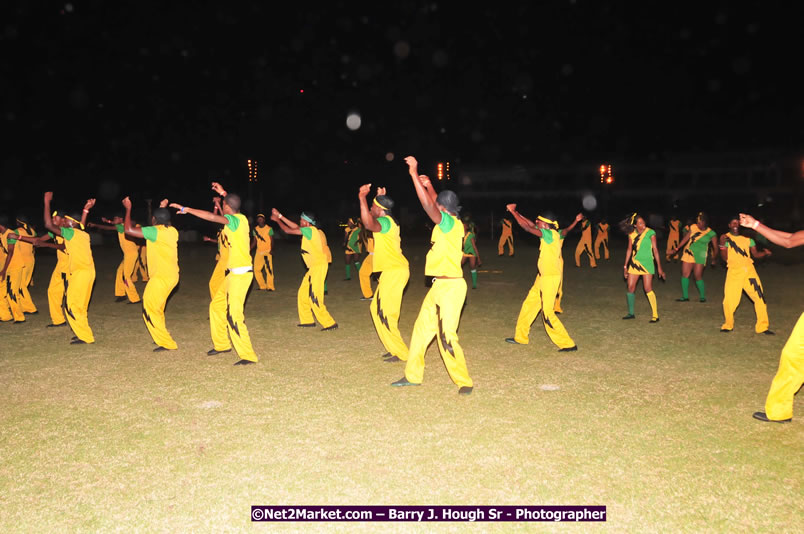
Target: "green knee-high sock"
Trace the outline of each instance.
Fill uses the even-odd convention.
[[[688,277],[682,277],[681,280],[682,294],[682,298],[687,299],[688,299],[689,293],[689,282],[690,282]]]
[[[345,265],[346,275],[346,280],[350,280],[351,278],[351,264],[347,264]]]
[[[473,289],[476,289],[477,287],[477,271],[473,269],[469,272],[471,272],[472,284]]]
[[[356,269],[359,273],[361,267],[361,263],[363,262],[356,261],[355,264]]]
[[[634,315],[635,295],[633,292],[627,292],[626,294],[628,309],[628,314],[630,315]]]
[[[701,302],[706,300],[705,289],[705,284],[703,280],[701,279],[702,280],[697,280],[696,279],[695,284],[698,290]]]
[[[325,294],[328,290],[328,284],[327,280],[325,280],[324,287]]]

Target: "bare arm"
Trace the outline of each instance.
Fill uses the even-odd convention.
[[[472,238],[471,242],[476,254],[478,264],[481,264],[482,262],[480,258],[479,249],[476,244],[476,239]]]
[[[627,271],[630,258],[632,254],[633,244],[630,238],[627,238],[628,244],[625,257],[624,264],[624,278],[627,279],[628,273]]]
[[[728,251],[726,245],[726,234],[722,234],[719,239],[719,247],[721,259],[725,262],[729,261],[728,260]],[[754,251],[755,247],[752,247],[752,252]]]
[[[541,229],[540,229],[531,221],[520,214],[516,209],[516,204],[509,204],[505,207],[512,215],[519,225],[526,231],[534,235],[541,237],[542,235]]]
[[[708,247],[709,249],[710,247],[712,252],[711,255],[711,265],[714,266],[716,265],[716,260],[718,253],[717,255],[718,250],[716,244],[717,240],[716,239],[716,234],[709,240]]]
[[[125,235],[136,238],[144,238],[144,236],[141,228],[133,227],[131,219],[131,209],[132,205],[129,197],[125,197],[122,202],[125,208],[124,227]]]
[[[679,243],[671,253],[671,255],[676,255],[677,251],[681,250],[684,246],[689,240],[692,234],[692,232],[687,232],[684,236]]]
[[[750,248],[752,256],[757,259],[772,255],[772,253],[770,249],[766,249],[761,252],[755,247],[757,246],[754,246]]]
[[[270,218],[279,224],[281,230],[287,234],[298,235],[302,235],[301,229],[299,225],[281,215],[274,207]]]
[[[440,224],[442,219],[442,215],[436,204],[436,196],[429,179],[425,176],[418,176],[418,164],[416,160],[413,156],[407,156],[405,160],[409,168],[409,173],[412,179],[416,192],[421,204],[429,218],[436,224]]]
[[[5,283],[5,277],[7,270],[12,258],[14,253],[15,245],[13,244],[8,244],[7,250],[7,254],[5,262],[3,266],[0,270],[0,283]]]
[[[368,206],[367,197],[371,189],[371,183],[361,186],[359,193],[359,198],[361,213],[361,219],[366,230],[377,232],[381,231],[381,226],[377,220],[375,219]]]
[[[50,206],[52,200],[53,194],[52,192],[46,192],[44,195],[44,214],[43,218],[45,227],[52,233],[55,235],[62,235],[59,227],[53,224],[51,213]]]
[[[584,217],[582,213],[578,213],[580,214],[577,214],[575,219],[571,225],[561,231],[561,235],[564,236],[572,230]]]
[[[662,268],[660,260],[660,255],[658,251],[657,245],[656,238],[655,234],[651,236],[651,243],[653,255],[656,263],[658,274],[659,279],[665,279],[665,274]]]
[[[787,248],[793,248],[799,246],[804,245],[804,229],[793,233],[785,232],[769,228],[749,215],[740,213],[740,225],[751,228],[761,235],[765,237],[774,244]]]
[[[215,213],[204,210],[186,207],[176,203],[170,203],[169,206],[178,210],[176,214],[189,214],[204,220],[215,223],[225,225],[229,223],[225,216],[215,214]]]
[[[90,210],[95,204],[97,199],[92,198],[87,200],[84,207],[82,212],[81,225],[86,227],[87,218]]]

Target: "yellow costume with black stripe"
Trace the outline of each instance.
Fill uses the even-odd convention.
[[[537,268],[538,272],[536,279],[521,307],[516,326],[514,340],[520,344],[528,344],[531,325],[541,311],[545,329],[552,342],[561,349],[575,347],[574,342],[555,313],[555,301],[563,276],[563,262],[561,249],[564,239],[560,231],[553,229],[541,229],[540,251]]]
[[[604,259],[608,260],[610,257],[608,239],[609,223],[598,223],[597,228],[597,233],[593,247],[595,259],[601,259],[600,250],[602,246],[604,254]]]
[[[138,244],[138,256],[135,269],[132,274],[131,280],[135,282],[140,280],[146,283],[149,279],[147,265],[147,255],[146,246],[142,246]],[[137,227],[141,227],[138,223]]]
[[[66,320],[64,313],[64,308],[66,300],[66,290],[69,273],[69,256],[65,250],[56,249],[57,262],[54,268],[47,291],[50,317],[51,317],[51,324],[56,325],[64,324]],[[63,237],[48,233],[57,245],[63,245],[65,241]]]
[[[172,226],[156,225],[158,226],[143,227],[142,231],[145,238],[150,276],[143,295],[143,301],[142,312],[144,321],[152,338],[157,345],[169,349],[178,349],[177,345],[166,328],[164,311],[167,299],[179,281],[179,271],[177,253],[178,231]]]
[[[264,290],[275,290],[272,257],[272,244],[274,232],[272,227],[268,225],[261,227],[258,224],[253,230],[253,235],[256,241],[256,250],[253,263],[254,275],[256,281],[259,289]]]
[[[362,294],[364,298],[371,298],[373,294],[371,283],[371,274],[374,272],[373,267],[374,249],[375,245],[374,239],[371,235],[366,237],[366,247],[367,255],[361,265],[359,272],[359,281]]]
[[[766,303],[761,282],[755,269],[751,254],[751,248],[756,246],[754,240],[744,236],[730,234],[726,234],[725,245],[727,252],[727,271],[724,290],[723,309],[725,320],[720,329],[725,330],[732,330],[734,326],[734,313],[739,305],[743,290],[753,302],[756,316],[755,333],[761,333],[768,330],[769,322]]]
[[[94,337],[88,322],[87,312],[96,273],[92,254],[89,233],[77,228],[61,228],[61,232],[70,263],[65,311],[67,320],[75,335],[81,340],[87,343],[94,343]]]
[[[24,315],[16,300],[16,296],[11,289],[11,278],[8,269],[4,277],[0,282],[0,321],[25,320]],[[16,248],[16,241],[11,237],[16,235],[12,230],[8,229],[0,235],[0,270],[5,265],[9,250],[8,240],[11,238]],[[12,296],[14,301],[12,307]]]
[[[209,282],[209,287],[211,299],[213,299],[218,290],[224,282],[228,265],[229,247],[228,239],[221,230],[217,235],[217,242],[218,252],[214,269]]]
[[[211,335],[215,351],[228,351],[233,345],[241,359],[257,362],[258,358],[253,348],[244,317],[244,304],[248,290],[253,280],[252,263],[250,253],[250,235],[248,221],[242,213],[224,215],[228,222],[223,228],[222,234],[229,247],[227,268],[228,272],[213,298],[209,308]]]
[[[680,241],[680,219],[671,219],[668,223],[668,236],[666,248],[666,259],[668,262],[678,257],[678,252],[675,256],[671,256],[670,252],[677,247]]]
[[[509,249],[509,256],[514,256],[514,249],[512,229],[512,221],[508,219],[503,219],[501,224],[502,226],[502,232],[498,244],[498,255],[503,256],[505,246],[508,245]]]
[[[133,275],[137,267],[137,263],[139,255],[138,245],[132,240],[125,235],[123,224],[117,224],[116,229],[118,233],[118,237],[119,245],[123,254],[123,258],[117,269],[115,281],[115,297],[121,297],[126,296],[130,303],[135,303],[140,302],[140,298],[133,280]]]
[[[28,288],[31,283],[35,263],[34,248],[32,244],[22,241],[17,241],[15,249],[15,257],[19,256],[22,261],[20,276],[17,286],[17,293],[18,301],[24,313],[36,313],[37,309],[30,295]],[[24,224],[16,229],[15,233],[20,236],[35,237],[37,233],[28,226]]]
[[[300,227],[302,235],[301,244],[301,255],[308,269],[303,278],[297,294],[297,306],[300,324],[305,325],[315,324],[316,318],[324,329],[333,326],[336,322],[328,311],[324,302],[324,286],[328,270],[328,265],[331,260],[331,253],[326,243],[326,239],[322,231],[313,226]]]
[[[24,269],[25,262],[21,249],[23,242],[16,239],[19,235],[18,231],[9,230],[6,235],[6,242],[9,247],[13,246],[13,250],[9,249],[11,259],[6,271],[6,278],[5,282],[7,301],[15,322],[21,322],[25,321],[25,314],[26,310],[23,301],[27,288],[23,289]]]
[[[788,340],[783,348],[777,373],[772,382],[765,404],[765,413],[769,419],[778,421],[793,418],[793,406],[795,395],[804,383],[804,313],[799,318]]]
[[[581,237],[576,247],[575,254],[575,258],[576,268],[581,266],[580,260],[582,254],[586,254],[589,260],[590,265],[593,269],[597,266],[595,256],[592,251],[592,230],[591,223],[588,219],[584,219],[582,223],[582,232]]]
[[[461,267],[463,237],[465,233],[463,224],[457,217],[442,211],[442,221],[433,228],[431,236],[431,247],[426,258],[425,275],[434,277],[431,288],[426,295],[415,323],[410,343],[409,354],[405,370],[406,379],[412,383],[422,383],[425,364],[425,353],[433,338],[436,337],[439,350],[450,377],[454,383],[460,387],[473,387],[473,382],[468,373],[463,350],[458,341],[457,329],[459,325],[461,311],[466,298],[467,286]]]
[[[374,232],[374,272],[380,272],[379,282],[370,305],[371,317],[378,335],[386,351],[402,360],[408,360],[408,348],[402,338],[398,325],[404,289],[409,279],[409,263],[401,251],[400,227],[391,216],[383,216],[376,219],[382,229],[378,232]]]

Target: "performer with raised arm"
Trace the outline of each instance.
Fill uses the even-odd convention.
[[[209,287],[211,299],[213,299],[218,290],[225,280],[229,254],[229,245],[227,237],[223,233],[222,227],[217,230],[216,239],[212,239],[205,236],[203,240],[217,243],[216,263],[213,272],[209,281]],[[213,213],[222,216],[223,212],[221,206],[220,197],[213,197]]]
[[[272,248],[274,231],[272,227],[266,224],[266,219],[264,214],[258,214],[256,218],[256,225],[253,231],[251,243],[251,249],[256,248],[253,265],[255,276],[259,290],[275,291],[272,255]]]
[[[753,302],[756,316],[755,332],[768,335],[774,334],[769,328],[768,312],[761,281],[756,271],[751,257],[760,258],[772,255],[768,248],[761,252],[757,250],[756,244],[753,239],[740,235],[740,227],[739,216],[734,216],[729,222],[729,232],[721,235],[719,245],[721,257],[727,264],[727,271],[724,290],[723,308],[725,321],[721,327],[721,332],[731,332],[734,326],[734,313],[739,305],[743,290]]]
[[[84,230],[84,222],[89,211],[94,204],[94,199],[89,200],[83,210],[82,221],[78,221],[77,217],[67,215],[61,218],[62,226],[58,226],[54,223],[51,210],[52,192],[45,192],[44,197],[44,225],[55,236],[61,236],[64,240],[65,249],[69,257],[69,273],[65,307],[66,319],[75,335],[71,344],[87,344],[94,343],[94,336],[88,322],[88,307],[96,275],[89,234]]]
[[[395,202],[387,195],[385,187],[379,187],[370,207],[367,202],[367,197],[371,190],[371,184],[365,184],[359,190],[359,199],[361,210],[361,219],[366,232],[373,232],[374,246],[373,271],[381,273],[378,284],[373,296],[370,307],[370,314],[378,335],[386,351],[383,357],[385,362],[407,361],[409,352],[398,328],[398,323],[404,289],[409,279],[409,264],[401,249],[400,227],[391,213]]]
[[[148,330],[156,346],[154,352],[178,349],[177,345],[166,328],[164,311],[167,299],[179,281],[179,271],[177,253],[178,232],[171,224],[170,213],[167,209],[168,199],[161,200],[160,207],[153,211],[150,226],[136,227],[131,220],[131,210],[132,206],[130,198],[126,197],[122,202],[125,209],[124,227],[125,235],[134,238],[145,239],[149,270],[149,278],[143,295],[142,316]]]
[[[512,221],[507,218],[503,218],[501,222],[501,234],[498,243],[498,256],[503,256],[504,254],[505,247],[507,244],[509,251],[509,256],[514,256],[514,249],[512,227]]]
[[[24,315],[16,301],[16,295],[10,290],[11,282],[7,270],[12,258],[16,244],[17,233],[7,227],[7,219],[5,215],[0,215],[0,321],[7,322],[14,320],[14,322],[24,322]]]
[[[786,423],[792,421],[794,396],[804,383],[804,313],[802,313],[783,349],[777,373],[773,380],[766,400],[764,412],[754,412],[753,417],[759,420],[768,422]],[[786,248],[791,248],[804,245],[804,230],[791,233],[769,228],[749,215],[740,213],[740,225],[752,229],[769,240],[773,243]]]
[[[607,219],[603,218],[597,225],[597,232],[593,248],[595,257],[596,260],[601,258],[600,250],[602,246],[604,254],[604,259],[607,260],[610,258],[609,245],[609,237],[608,233],[609,229],[609,225]]]
[[[696,286],[698,290],[700,302],[706,302],[705,284],[703,278],[703,273],[707,263],[707,255],[711,247],[711,262],[714,267],[717,256],[717,251],[715,247],[716,239],[716,233],[708,227],[708,216],[703,212],[699,212],[695,223],[691,224],[689,230],[676,247],[670,251],[669,256],[673,256],[683,248],[681,256],[682,266],[682,275],[681,279],[682,295],[677,301],[684,302],[689,300],[689,281],[690,273],[694,274]]]
[[[139,256],[139,245],[124,231],[124,218],[118,215],[110,219],[102,218],[103,224],[88,222],[86,227],[109,231],[116,231],[119,244],[123,257],[118,267],[115,278],[115,302],[127,301],[132,304],[139,303],[141,299],[134,283],[133,276],[136,270]]]
[[[460,209],[458,196],[452,191],[446,190],[436,194],[428,177],[418,174],[418,163],[414,157],[408,156],[405,160],[418,197],[426,214],[435,225],[431,235],[431,246],[426,257],[425,276],[432,277],[432,285],[423,302],[412,333],[404,377],[390,385],[395,386],[416,386],[422,383],[425,364],[425,353],[432,339],[436,337],[439,350],[451,379],[459,388],[458,393],[464,395],[472,394],[473,382],[468,372],[463,350],[458,341],[457,331],[459,324],[461,311],[466,298],[467,286],[461,267],[464,227],[458,216]]]
[[[644,218],[635,213],[620,223],[621,230],[628,236],[628,245],[625,258],[623,275],[627,283],[627,296],[628,314],[623,319],[635,319],[635,289],[640,277],[652,311],[651,323],[659,322],[657,300],[652,288],[653,276],[657,270],[660,279],[665,279],[665,274],[660,263],[655,231],[647,227]]]
[[[252,346],[244,315],[244,304],[248,290],[253,280],[253,270],[249,248],[249,227],[247,218],[240,212],[241,200],[237,194],[228,194],[218,182],[212,182],[212,190],[223,197],[222,215],[204,210],[190,208],[173,202],[169,206],[177,209],[179,214],[190,214],[197,217],[223,226],[222,233],[229,246],[229,251],[226,277],[213,297],[209,308],[210,326],[213,348],[206,353],[211,356],[232,351],[233,345],[240,358],[234,365],[245,365],[257,363],[258,358]]]
[[[338,325],[327,309],[324,301],[325,285],[329,262],[331,258],[323,231],[317,228],[315,216],[308,212],[302,212],[300,221],[298,224],[285,217],[274,207],[270,218],[279,224],[281,230],[288,234],[302,236],[301,243],[301,255],[308,269],[303,278],[297,294],[297,305],[299,320],[298,327],[316,327],[316,318],[322,327],[322,332],[337,329]]]
[[[579,213],[572,224],[563,230],[559,230],[559,225],[552,214],[546,213],[539,215],[535,223],[520,214],[516,209],[516,204],[508,204],[506,208],[524,230],[541,238],[536,279],[521,307],[516,326],[514,338],[505,338],[506,342],[514,344],[528,344],[531,325],[541,311],[546,332],[554,344],[559,347],[560,352],[577,351],[576,345],[555,313],[555,302],[557,293],[563,277],[563,268],[562,247],[565,236],[583,219],[583,214]]]
[[[27,241],[18,240],[16,253],[22,260],[21,277],[17,296],[24,313],[29,314],[36,314],[38,311],[29,292],[29,286],[32,285],[32,278],[35,265],[34,245]],[[18,236],[32,238],[36,237],[36,232],[30,224],[26,215],[18,215],[16,221],[19,226],[15,231]]]
[[[575,254],[575,261],[576,267],[581,267],[581,257],[585,254],[589,261],[591,267],[596,268],[597,266],[595,256],[592,250],[593,241],[592,240],[592,227],[591,222],[588,218],[584,217],[581,224],[582,235],[576,247]]]

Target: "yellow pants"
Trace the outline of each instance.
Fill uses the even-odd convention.
[[[782,351],[779,367],[771,385],[766,401],[765,410],[767,417],[772,420],[781,420],[792,418],[794,397],[796,393],[804,383],[804,313],[799,318],[790,337],[784,347]]]
[[[564,313],[561,306],[561,302],[563,295],[563,273],[557,290],[555,302],[553,309],[556,313]],[[563,261],[562,266],[563,268]]]
[[[32,281],[35,264],[35,256],[31,256],[30,259],[26,260],[24,267],[24,277],[23,282],[26,288],[34,285]]]
[[[222,351],[231,349],[233,344],[239,358],[256,362],[258,358],[253,348],[244,317],[244,305],[247,293],[253,281],[253,273],[235,274],[230,272],[220,286],[210,304],[209,310],[211,334],[215,350]]]
[[[539,274],[522,305],[517,322],[514,339],[519,344],[529,344],[529,333],[531,325],[540,312],[542,312],[544,326],[548,335],[554,344],[561,348],[570,348],[576,345],[554,312],[555,297],[562,280],[562,275],[555,275],[543,276]]]
[[[596,263],[595,256],[592,252],[592,247],[591,238],[582,238],[576,247],[575,254],[575,262],[577,267],[581,267],[581,258],[582,254],[586,254],[589,259],[590,265],[592,267],[596,267]]]
[[[135,303],[140,301],[140,297],[133,281],[132,277],[137,267],[138,257],[138,253],[124,253],[123,259],[119,265],[116,273],[115,286],[115,297],[127,296],[130,303]]]
[[[6,283],[7,297],[7,301],[15,322],[25,321],[25,317],[24,313],[27,311],[23,303],[23,287],[24,271],[22,266],[13,269],[9,268],[6,273],[7,278]],[[24,292],[27,293],[27,287]]]
[[[142,311],[144,321],[152,338],[157,345],[169,349],[178,349],[177,345],[166,328],[164,311],[166,302],[170,294],[178,283],[179,277],[171,278],[151,277],[148,282],[144,291]]]
[[[726,277],[724,290],[723,309],[725,320],[720,329],[732,330],[734,326],[734,313],[740,302],[744,290],[749,298],[753,301],[756,317],[755,332],[760,333],[768,330],[769,322],[766,305],[761,282],[752,264],[741,268],[729,268]]]
[[[52,325],[57,325],[64,324],[66,320],[63,310],[66,296],[66,282],[68,274],[66,270],[58,269],[54,269],[50,281],[47,291],[49,310]]]
[[[359,281],[362,294],[364,298],[371,298],[373,293],[371,285],[371,277],[373,270],[373,254],[368,254],[362,263],[359,272]]]
[[[13,314],[10,300],[13,293],[11,290],[11,280],[10,273],[6,272],[5,278],[0,281],[0,321],[10,321],[15,318]],[[24,320],[24,316],[23,314],[22,320]]]
[[[511,232],[505,232],[505,230],[502,234],[498,243],[498,255],[503,255],[505,245],[507,244],[509,248],[509,256],[513,256],[514,252],[513,237]]]
[[[215,267],[209,282],[210,296],[213,300],[218,290],[224,282],[226,275],[226,265],[222,262],[219,259],[216,263]]]
[[[439,350],[450,377],[454,383],[460,387],[473,387],[473,382],[469,375],[463,351],[458,341],[457,331],[461,312],[466,297],[467,285],[463,278],[456,279],[435,279],[423,302],[412,333],[409,353],[404,374],[408,381],[414,383],[422,383],[425,364],[425,353],[434,336],[436,337]]]
[[[272,254],[269,252],[258,252],[255,253],[253,265],[254,277],[257,283],[259,289],[264,290],[275,290],[274,281],[274,277],[272,259]]]
[[[371,317],[378,335],[386,351],[402,360],[408,360],[408,348],[403,340],[398,327],[403,292],[409,278],[409,268],[398,268],[383,271],[380,276],[378,285],[370,306]]]
[[[89,301],[95,279],[95,269],[91,270],[81,270],[72,272],[69,277],[68,282],[66,304],[65,311],[67,320],[75,335],[81,340],[87,343],[94,343],[94,337],[88,322],[88,317],[87,313]]]
[[[138,281],[139,277],[143,282],[147,282],[149,279],[147,268],[147,262],[146,247],[142,245],[139,249],[138,257],[135,268],[131,276],[132,281]]]
[[[304,277],[297,293],[297,303],[299,319],[301,324],[312,324],[317,319],[323,328],[327,328],[337,323],[327,310],[324,301],[324,284],[328,269],[328,264],[324,263],[310,268]]]
[[[595,259],[601,259],[600,250],[602,247],[604,255],[604,259],[608,260],[610,258],[608,242],[608,238],[603,236],[605,234],[598,233],[593,246],[594,254]]]
[[[17,288],[17,293],[18,301],[24,313],[34,313],[38,311],[33,301],[28,289],[33,273],[33,267],[34,265],[32,260],[26,260],[26,263],[21,267],[20,276]]]
[[[668,237],[666,248],[666,261],[670,261],[675,257],[677,260],[678,256],[678,252],[674,257],[670,255],[670,252],[678,246],[679,242],[679,234],[676,230],[676,232],[669,232]]]

